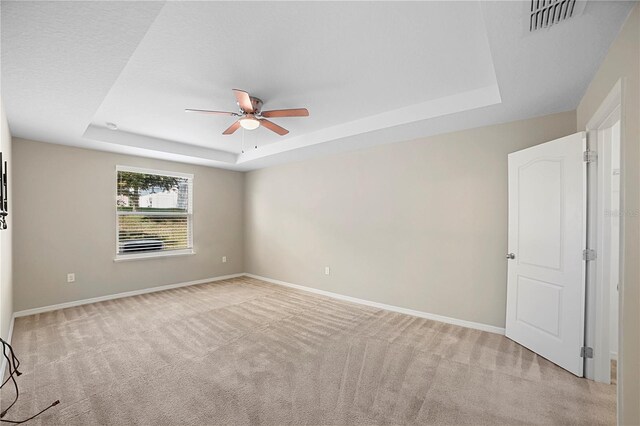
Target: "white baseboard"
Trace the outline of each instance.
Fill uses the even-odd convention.
[[[125,292],[86,299],[68,302],[36,308],[28,309],[20,311],[14,313],[14,317],[22,317],[42,313],[88,304],[116,299],[144,294],[162,291],[182,287],[206,283],[239,277],[246,275],[242,273],[234,274],[198,280],[167,285]]]
[[[15,318],[58,310],[88,304],[116,299],[167,290],[182,287],[224,280],[242,276],[246,276],[279,285],[326,296],[337,299],[418,317],[455,325],[503,335],[506,331],[502,328],[485,324],[448,317],[366,300],[318,289],[295,284],[247,273],[234,274],[149,288],[85,299],[19,311],[13,314],[6,342],[11,343]],[[7,361],[3,359],[0,368],[0,378],[4,377],[4,373]]]
[[[6,340],[7,343],[11,344],[15,320],[15,314],[13,314],[11,318],[10,326],[8,332]],[[4,375],[7,362],[3,355],[1,353],[2,359],[0,365],[0,383],[4,381]]]
[[[327,291],[286,282],[256,275],[246,273],[243,275],[253,278],[279,285],[318,294],[337,299],[373,307],[404,314],[427,319],[455,325],[503,335],[505,334],[505,329],[503,328],[481,323],[458,319],[439,315],[380,303],[357,298]]]
[[[160,291],[217,281],[246,276],[283,286],[326,296],[337,299],[409,315],[488,332],[504,335],[505,331],[503,328],[481,323],[464,320],[410,309],[362,299],[282,281],[247,273],[234,274],[198,280],[167,285],[85,299],[19,311],[14,313],[9,334],[11,335],[15,318],[58,310],[88,304]]]

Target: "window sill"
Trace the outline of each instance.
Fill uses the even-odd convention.
[[[197,253],[192,249],[186,249],[184,250],[179,250],[162,252],[150,253],[142,253],[126,255],[118,255],[114,258],[114,262],[128,261],[137,260],[154,259],[168,257],[184,256],[193,255]]]

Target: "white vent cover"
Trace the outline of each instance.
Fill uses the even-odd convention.
[[[585,6],[586,0],[531,0],[529,20],[529,31],[533,31],[550,27],[553,25],[566,20],[572,17],[579,16],[583,11]]]

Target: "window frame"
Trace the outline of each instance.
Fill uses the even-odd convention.
[[[129,166],[120,165],[116,165],[115,170],[115,183],[114,188],[115,192],[113,205],[115,210],[115,253],[114,262],[124,261],[149,259],[190,255],[196,254],[194,246],[193,230],[194,214],[193,200],[194,198],[194,175],[189,173],[176,172],[170,171]],[[184,249],[170,250],[163,250],[155,252],[148,252],[125,254],[118,253],[119,245],[119,216],[126,216],[132,214],[121,214],[118,210],[117,206],[118,192],[118,172],[127,172],[148,174],[191,179],[188,206],[189,204],[188,213],[178,213],[174,216],[186,216],[188,225],[189,247]],[[160,212],[146,212],[142,213],[134,213],[134,215],[153,216],[171,216],[173,215]]]

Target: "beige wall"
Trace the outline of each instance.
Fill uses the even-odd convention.
[[[14,307],[16,311],[122,292],[243,272],[243,173],[68,147],[14,138],[13,148],[15,205],[14,210]],[[115,165],[126,165],[194,174],[194,239],[195,255],[119,262],[114,262],[115,244]],[[76,283],[66,283],[67,272],[76,272]],[[227,256],[227,263],[221,263],[221,256]]]
[[[619,423],[626,425],[640,425],[640,283],[640,171],[640,6],[636,4],[619,35],[612,45],[604,61],[577,109],[577,127],[582,130],[619,79],[623,79],[622,110],[621,171],[624,191],[621,195],[624,227],[623,244],[623,269],[621,287],[622,300],[621,309],[622,315],[620,325],[623,335],[619,356],[620,368],[623,375],[619,385],[622,391],[622,397],[619,408]]]
[[[12,183],[12,171],[13,165],[11,159],[12,140],[3,106],[0,100],[0,150],[3,154],[3,161],[8,161],[8,183],[9,201],[8,206],[11,214],[7,218],[8,229],[0,231],[0,337],[7,340],[13,311],[13,302],[12,257],[12,243],[13,221],[14,213],[12,199],[13,192],[11,187]]]
[[[368,300],[501,327],[505,325],[507,228],[507,154],[537,144],[576,132],[575,112],[568,112],[549,116],[388,145],[250,172],[246,176],[245,198],[245,266],[246,272]],[[331,275],[324,275],[324,266],[331,266]]]

